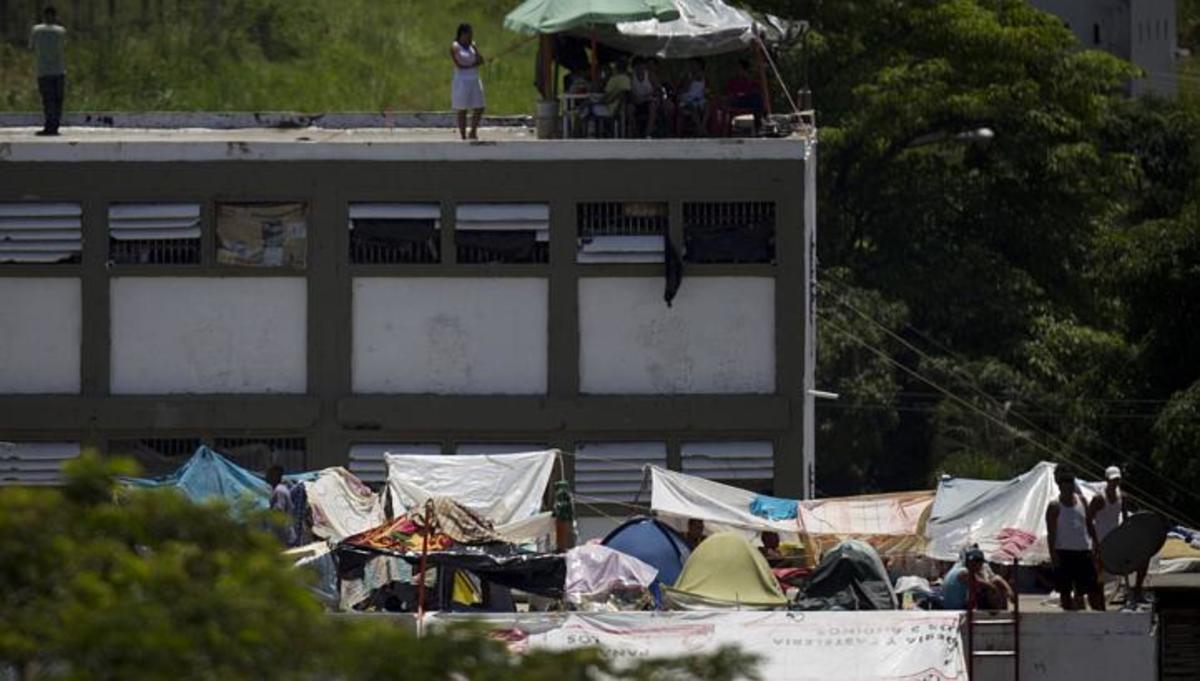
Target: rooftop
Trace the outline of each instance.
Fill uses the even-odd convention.
[[[60,137],[36,137],[38,127],[21,115],[0,116],[0,162],[65,162],[98,161],[150,162],[355,160],[361,161],[738,160],[794,160],[806,158],[813,136],[798,133],[784,138],[597,139],[540,140],[526,122],[509,119],[486,119],[477,141],[463,142],[444,117],[416,114],[403,119],[345,116],[337,125],[318,117],[268,118],[258,115],[184,114],[78,114],[67,119]]]

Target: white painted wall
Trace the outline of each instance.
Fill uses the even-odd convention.
[[[356,393],[455,394],[544,394],[547,383],[548,316],[548,281],[541,278],[356,278],[354,282],[353,317],[353,388]]]
[[[81,284],[78,278],[0,278],[0,394],[78,393],[80,389],[80,365],[82,325]]]
[[[1153,681],[1157,679],[1157,644],[1151,614],[1147,612],[1036,612],[1021,614],[1021,680],[1026,681],[1059,681],[1065,679],[1086,679],[1090,681]],[[980,681],[1010,681],[1013,677],[1011,660],[989,658],[976,663],[974,678]],[[992,632],[986,636],[996,639],[996,646],[977,639],[976,649],[1009,649],[1012,639],[1002,640],[1000,630],[1012,631],[1007,627],[982,627]]]
[[[664,279],[652,278],[583,278],[579,285],[581,364],[580,369],[581,391],[596,394],[771,393],[775,391],[775,308],[773,279],[745,277],[685,277],[671,308],[663,301]]]
[[[118,394],[305,393],[307,377],[307,281],[299,277],[157,278],[126,277],[111,281],[111,390]]]

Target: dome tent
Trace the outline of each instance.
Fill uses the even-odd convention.
[[[664,588],[664,599],[672,608],[691,610],[714,609],[743,609],[756,610],[782,608],[787,605],[787,600],[762,554],[739,532],[720,532],[705,539],[691,555],[674,586]]]

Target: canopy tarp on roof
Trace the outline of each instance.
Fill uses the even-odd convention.
[[[266,508],[269,502],[270,488],[264,479],[232,462],[207,446],[200,446],[190,458],[175,472],[165,476],[150,478],[126,478],[122,481],[136,488],[176,488],[196,503],[219,498],[232,503],[247,501],[260,508]]]
[[[981,494],[964,502],[954,500],[957,507],[943,502],[941,516],[928,522],[926,526],[927,541],[926,555],[938,560],[957,561],[962,549],[972,544],[978,544],[990,562],[1009,562],[1015,557],[1028,564],[1049,562],[1045,514],[1050,501],[1059,494],[1054,479],[1055,463],[1041,462],[1028,471],[1012,480],[995,483],[992,487],[980,485]],[[1093,496],[1096,483],[1081,482],[1077,487],[1086,500]]]
[[[642,517],[629,520],[613,530],[603,539],[602,544],[644,562],[656,570],[657,574],[649,587],[657,603],[661,605],[661,584],[673,584],[677,579],[691,553],[690,549],[681,537],[670,527],[653,518]]]
[[[674,0],[673,4],[679,13],[679,18],[669,21],[644,20],[619,23],[595,29],[597,40],[605,45],[637,55],[667,59],[682,59],[741,51],[753,46],[756,32],[769,42],[779,41],[783,34],[783,23],[771,16],[764,22],[759,22],[747,12],[733,7],[720,0]],[[591,36],[588,31],[575,31],[581,37]]]
[[[540,511],[557,454],[555,450],[511,454],[443,456],[393,453],[385,454],[388,470],[388,486],[392,501],[394,514],[400,514],[434,496],[449,496],[498,525],[504,525],[533,517]]]
[[[675,609],[771,609],[787,606],[787,601],[765,558],[738,532],[720,532],[705,539],[690,556],[674,587],[664,587],[664,600]]]
[[[649,20],[666,21],[677,19],[679,14],[671,0],[527,0],[505,16],[504,25],[509,30],[530,34],[560,32],[592,25],[614,24],[620,22]]]
[[[956,511],[984,493],[1004,484],[1006,481],[1001,481],[953,477],[948,475],[942,477],[939,481],[930,515],[930,520],[937,519]]]
[[[850,539],[842,542],[825,554],[817,567],[806,582],[801,596],[797,601],[797,607],[804,610],[893,610],[897,608],[897,599],[886,570],[878,553],[871,545],[863,541]]]

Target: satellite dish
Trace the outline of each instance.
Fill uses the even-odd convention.
[[[1169,527],[1165,519],[1154,513],[1143,512],[1130,515],[1124,522],[1106,536],[1099,547],[1104,570],[1115,575],[1124,576],[1136,571],[1146,565],[1149,561],[1165,544]]]

